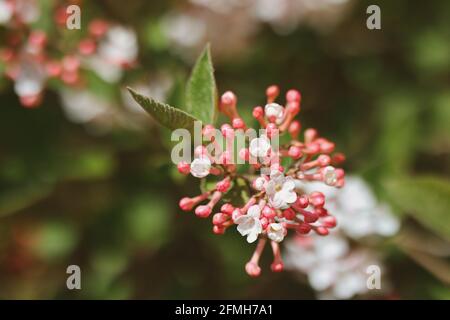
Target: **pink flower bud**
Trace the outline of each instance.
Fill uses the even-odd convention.
[[[95,52],[96,48],[96,44],[94,40],[87,38],[89,39],[85,39],[81,40],[78,46],[79,52],[83,55],[91,55]]]
[[[178,170],[181,174],[186,175],[190,173],[190,165],[187,163],[183,161],[182,161],[177,164],[177,168]]]
[[[20,96],[20,102],[22,105],[23,106],[27,108],[34,108],[38,106],[41,102],[42,98],[42,95],[41,94],[38,94],[34,95]]]
[[[283,211],[283,216],[288,220],[294,220],[296,215],[295,211],[293,209],[289,208]]]
[[[303,154],[300,147],[295,146],[291,146],[288,151],[288,155],[294,159],[298,159],[303,156]]]
[[[224,234],[225,232],[225,228],[217,225],[214,225],[213,228],[213,233],[219,235]]]
[[[107,32],[108,28],[108,24],[106,21],[99,19],[95,20],[93,20],[89,25],[89,32],[92,36],[96,37],[100,37],[104,35]]]
[[[271,270],[274,272],[279,272],[283,271],[284,267],[283,263],[281,262],[275,262],[271,264]]]
[[[311,128],[307,128],[309,129],[306,129],[304,134],[305,138],[305,143],[309,143],[315,140],[316,139],[318,134],[316,129]]]
[[[278,133],[278,128],[276,124],[274,123],[268,123],[266,127],[266,134],[268,138],[271,138],[277,135]]]
[[[325,197],[323,193],[317,191],[312,193],[311,193],[309,198],[312,205],[316,207],[323,207],[325,203]]]
[[[209,206],[205,205],[200,205],[202,206],[198,206],[195,210],[195,213],[198,217],[203,218],[207,218],[211,213],[211,208]]]
[[[292,90],[288,90],[286,94],[286,100],[289,102],[296,102],[300,103],[301,99],[301,95],[299,91],[294,89],[290,89]]]
[[[299,134],[301,129],[301,125],[300,122],[295,120],[290,125],[288,129],[289,134],[295,139],[297,138]]]
[[[245,128],[245,124],[243,120],[241,119],[243,118],[234,118],[232,122],[232,124],[233,128],[238,129],[243,129]]]
[[[331,160],[330,156],[326,155],[320,155],[317,159],[318,162],[321,167],[328,166],[330,164]]]
[[[306,223],[301,223],[303,224],[299,224],[301,225],[296,228],[298,229],[296,229],[299,234],[308,234],[311,230],[312,229],[310,225]]]
[[[221,181],[219,181],[216,185],[216,190],[221,192],[223,193],[227,192],[231,185],[230,180],[227,178],[226,178]]]
[[[303,196],[298,197],[296,202],[295,204],[301,208],[305,208],[308,207],[309,203],[309,200],[307,196],[305,195],[301,195]]]
[[[245,267],[245,269],[248,275],[252,277],[256,277],[260,275],[261,271],[261,269],[256,263],[252,262],[248,262]]]
[[[246,161],[250,160],[249,159],[250,154],[248,149],[246,148],[244,148],[239,151],[239,157],[244,160]]]
[[[41,30],[36,30],[32,31],[28,39],[28,41],[30,45],[39,49],[42,49],[46,43],[47,41],[47,36],[45,32]]]
[[[267,228],[269,224],[269,222],[268,218],[264,217],[260,219],[260,220],[262,227],[263,230]]]
[[[221,106],[227,108],[225,107],[235,106],[237,102],[237,99],[235,94],[234,93],[230,91],[226,91],[221,97]]]
[[[252,114],[255,119],[259,119],[263,117],[264,115],[264,111],[262,107],[260,106],[258,106],[254,108]]]
[[[222,164],[227,165],[232,164],[233,160],[230,151],[225,151],[220,155],[219,159],[219,163]]]
[[[324,227],[317,227],[315,230],[315,231],[318,235],[325,236],[329,234],[329,232],[328,228]]]
[[[296,115],[300,112],[300,106],[299,102],[295,101],[290,101],[292,102],[289,102],[286,109],[288,113],[290,113],[295,116]]]
[[[221,126],[221,131],[222,135],[226,138],[233,138],[234,136],[234,130],[229,124],[225,124]]]
[[[345,173],[344,169],[340,168],[336,168],[338,169],[335,169],[335,174],[338,179],[340,179],[344,178],[345,174]]]
[[[79,80],[80,79],[78,71],[63,71],[61,75],[61,80],[65,83],[69,85],[76,85]]]
[[[320,145],[315,143],[309,143],[307,146],[308,150],[304,152],[306,152],[312,154],[316,154],[320,152]]]
[[[224,213],[230,215],[233,213],[234,209],[233,205],[232,205],[229,203],[224,203],[226,204],[222,205],[221,209],[220,209],[222,213]]]
[[[333,152],[335,148],[335,144],[331,142],[327,141],[320,143],[320,151],[327,154]]]
[[[278,96],[280,92],[280,90],[278,86],[276,85],[270,85],[266,90],[266,92],[267,100],[271,102],[275,100]]]
[[[336,218],[333,216],[325,216],[321,221],[322,225],[327,228],[334,228],[337,224]]]
[[[316,213],[310,212],[305,212],[307,211],[303,212],[304,217],[304,221],[307,223],[312,223],[316,222],[319,218],[319,217]]]
[[[194,150],[194,155],[197,157],[203,157],[208,155],[207,148],[204,146],[202,145],[197,146]]]
[[[332,156],[332,163],[335,165],[339,164],[345,161],[346,159],[345,155],[342,153],[337,153]]]
[[[48,61],[45,66],[46,72],[49,77],[58,77],[61,73],[62,69],[61,64],[57,61]]]
[[[221,225],[229,219],[229,216],[223,213],[217,213],[213,215],[212,223],[215,225]]]
[[[68,72],[77,72],[80,66],[80,60],[75,56],[68,55],[63,58],[62,63],[64,70]]]
[[[209,124],[203,127],[202,132],[203,136],[209,139],[214,136],[215,132],[215,127]]]
[[[267,218],[270,219],[274,218],[276,215],[276,211],[272,208],[268,206],[265,206],[262,211],[262,215]]]
[[[195,204],[195,201],[191,198],[187,197],[183,197],[179,202],[179,207],[184,211],[188,211],[192,210]]]
[[[316,207],[314,210],[315,213],[320,217],[324,217],[328,216],[328,210],[324,209],[326,208],[320,207]]]

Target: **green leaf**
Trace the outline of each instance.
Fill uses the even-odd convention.
[[[149,97],[146,97],[138,93],[131,88],[127,88],[136,102],[148,113],[158,122],[162,125],[172,130],[180,128],[184,128],[190,131],[193,131],[195,121],[199,120],[186,112],[163,103],[157,101]]]
[[[445,238],[450,240],[450,216],[449,212],[450,204],[450,181],[441,178],[430,176],[421,176],[423,177],[405,178],[388,181],[385,185],[388,195],[394,204],[407,213],[412,215],[425,226],[429,228]]]
[[[194,67],[187,85],[186,100],[186,110],[206,124],[213,124],[217,116],[217,89],[214,76],[214,72],[211,59],[210,48],[208,44],[198,59]]]

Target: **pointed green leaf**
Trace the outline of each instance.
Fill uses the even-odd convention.
[[[385,184],[389,196],[394,204],[407,213],[411,214],[421,223],[445,238],[450,240],[450,181],[441,178],[429,176],[421,176],[423,177],[405,178],[393,180]]]
[[[186,110],[206,124],[213,124],[217,116],[217,91],[214,74],[209,45],[208,44],[198,59],[194,67],[187,85],[186,100]]]
[[[194,122],[199,120],[186,112],[163,103],[157,101],[149,97],[146,97],[138,93],[129,87],[128,89],[135,101],[157,121],[162,125],[172,130],[180,128],[184,128],[190,131],[192,131],[194,127]]]

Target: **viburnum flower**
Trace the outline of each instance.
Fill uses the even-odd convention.
[[[207,176],[211,167],[211,161],[206,157],[202,157],[194,159],[190,167],[190,173],[195,177],[199,178],[203,178]]]
[[[182,211],[194,210],[197,217],[206,218],[212,214],[213,232],[222,235],[230,226],[237,225],[237,230],[250,243],[257,242],[255,251],[244,270],[251,276],[258,276],[261,272],[259,260],[267,242],[269,242],[274,258],[271,267],[271,271],[278,272],[284,270],[279,243],[285,239],[290,230],[297,234],[303,235],[314,233],[320,236],[327,236],[332,228],[337,224],[336,220],[325,207],[326,199],[322,192],[315,190],[307,190],[304,186],[313,183],[320,183],[327,186],[341,188],[344,184],[344,170],[336,167],[345,160],[344,154],[334,153],[335,144],[320,136],[315,129],[304,129],[304,137],[300,139],[301,124],[295,117],[300,112],[301,94],[296,90],[289,90],[286,94],[286,103],[282,105],[275,102],[280,92],[279,88],[274,85],[267,88],[266,93],[267,99],[265,107],[257,106],[253,109],[252,115],[260,125],[259,135],[246,133],[255,133],[254,128],[249,128],[237,111],[237,96],[231,91],[225,92],[220,99],[219,111],[229,118],[229,122],[216,128],[210,123],[202,125],[203,144],[194,149],[195,158],[192,162],[182,161],[178,163],[178,171],[183,174],[191,174],[195,177],[208,180],[203,186],[210,186],[199,195],[191,198],[185,197],[179,201]],[[238,143],[237,162],[234,156],[235,141],[243,136],[243,144]],[[291,137],[287,143],[278,144],[280,136]],[[239,199],[229,198],[233,194],[239,194]],[[220,201],[224,202],[221,207],[217,207]],[[246,165],[242,170],[240,164]]]
[[[96,19],[89,22],[85,32],[77,32],[78,38],[74,38],[69,41],[65,37],[65,33],[53,33],[39,29],[38,25],[33,24],[42,16],[38,0],[12,0],[8,1],[0,0],[0,25],[5,24],[5,41],[0,46],[0,62],[3,66],[0,75],[4,75],[14,82],[14,89],[24,107],[31,108],[39,106],[43,98],[45,88],[54,84],[59,93],[68,88],[87,91],[88,76],[85,69],[91,69],[99,75],[103,80],[116,84],[122,76],[124,70],[134,64],[137,57],[138,48],[137,37],[134,31],[128,28],[110,23],[100,19]],[[65,27],[67,19],[66,5],[57,5],[54,9],[54,22],[58,25]]]
[[[253,139],[250,143],[249,150],[251,155],[255,157],[262,157],[267,156],[267,154],[271,148],[271,146],[270,141],[266,135],[262,135],[261,137]]]
[[[261,208],[257,205],[252,205],[248,210],[247,214],[240,216],[233,221],[238,225],[237,229],[241,234],[243,236],[247,236],[247,242],[251,243],[257,240],[258,235],[262,232],[262,225],[260,220],[261,212]]]
[[[277,170],[272,172],[270,176],[270,179],[265,188],[266,194],[268,195],[270,203],[275,209],[286,209],[293,203],[297,200],[297,193],[294,191],[295,187],[295,183],[293,178],[289,177],[285,177],[283,173]]]
[[[284,238],[287,232],[287,231],[281,223],[271,223],[268,228],[267,236],[268,234],[268,236],[272,241],[279,242],[283,241]]]
[[[315,235],[299,235],[286,243],[286,268],[293,271],[305,273],[312,288],[317,291],[319,297],[327,299],[347,299],[353,296],[367,293],[368,289],[366,284],[367,278],[366,268],[371,265],[382,266],[382,262],[373,247],[379,237],[393,236],[399,229],[400,222],[391,212],[390,207],[384,202],[379,203],[370,187],[360,176],[346,176],[346,187],[342,189],[333,188],[322,183],[315,182],[299,186],[306,192],[320,191],[326,196],[328,209],[332,210],[338,220],[339,224],[333,234],[327,237],[319,237]],[[370,246],[364,246],[363,238],[370,238]],[[357,245],[353,244],[353,240],[358,240]]]

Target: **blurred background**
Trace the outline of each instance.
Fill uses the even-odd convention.
[[[331,298],[380,299],[450,299],[450,1],[263,0],[117,1],[0,0],[0,299],[142,299],[251,298],[296,299]],[[211,232],[211,223],[177,209],[181,196],[198,194],[198,180],[180,175],[170,160],[170,132],[154,123],[123,90],[127,86],[176,106],[183,106],[185,81],[196,58],[206,43],[210,41],[219,91],[233,90],[238,95],[240,112],[249,122],[253,106],[264,103],[266,86],[277,83],[284,91],[295,87],[303,93],[302,110],[299,117],[304,128],[313,127],[336,144],[348,159],[344,167],[354,180],[353,189],[334,201],[343,204],[361,196],[369,205],[361,216],[356,208],[340,208],[347,220],[337,232],[342,249],[303,249],[301,241],[292,240],[285,251],[288,271],[276,274],[269,271],[270,253],[265,252],[261,278],[253,279],[245,275],[244,266],[254,250],[234,231],[218,237]],[[363,271],[369,259],[382,267],[382,290],[369,290],[356,286],[347,275]],[[74,264],[81,266],[82,290],[66,289],[66,266]],[[81,30],[66,29],[66,7],[76,3],[81,9]],[[366,29],[367,9],[372,3],[381,6],[381,30]],[[312,271],[323,269],[325,263],[340,271],[324,280]],[[364,258],[355,264],[339,263],[364,251]],[[314,264],[302,265],[302,253],[314,256]]]

